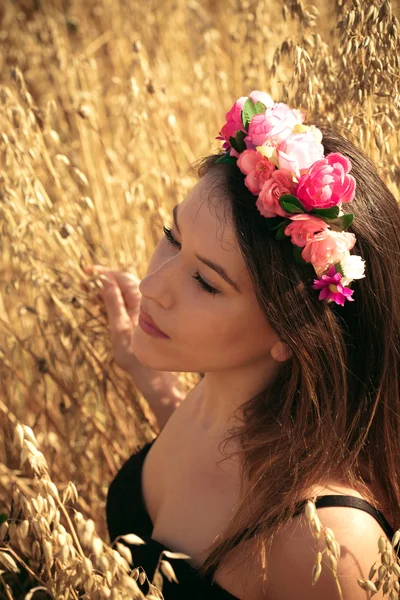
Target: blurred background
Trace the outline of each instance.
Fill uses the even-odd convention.
[[[190,169],[191,162],[219,149],[222,143],[215,139],[234,100],[257,89],[308,111],[308,118],[334,122],[350,139],[361,145],[377,163],[379,171],[397,197],[400,169],[399,2],[330,0],[306,4],[292,0],[189,0],[31,0],[19,1],[3,0],[0,9],[0,511],[7,511],[15,477],[29,477],[19,471],[20,455],[13,438],[17,420],[33,428],[54,480],[61,491],[71,479],[79,491],[79,511],[93,519],[100,534],[106,538],[104,506],[108,485],[123,461],[139,446],[153,437],[156,431],[152,412],[129,376],[113,364],[105,312],[93,299],[93,287],[81,287],[88,279],[81,266],[95,262],[144,276],[150,256],[162,233],[162,225],[171,225],[170,208],[182,200],[195,182]],[[181,374],[181,382],[190,389],[199,374]]]

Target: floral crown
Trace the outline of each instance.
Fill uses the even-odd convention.
[[[343,305],[345,300],[352,301],[353,289],[347,287],[352,280],[364,278],[365,262],[361,257],[349,254],[356,241],[355,234],[345,231],[353,221],[354,214],[344,214],[341,208],[343,202],[349,202],[355,198],[356,181],[350,173],[351,161],[341,153],[330,153],[325,158],[321,131],[314,126],[303,125],[306,115],[304,111],[291,108],[283,103],[275,103],[267,93],[253,90],[249,97],[240,97],[226,115],[226,121],[216,139],[224,140],[223,147],[227,152],[215,162],[235,163],[245,176],[245,184],[252,194],[257,196],[256,205],[261,215],[267,218],[267,226],[277,240],[291,239],[295,261],[302,263],[312,263],[318,278],[313,281],[312,289],[320,290],[319,299]]]

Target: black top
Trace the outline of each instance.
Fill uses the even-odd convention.
[[[135,533],[147,543],[139,545],[127,544],[132,553],[133,567],[139,566],[143,567],[150,581],[152,581],[161,551],[170,549],[151,537],[153,530],[153,525],[144,505],[141,486],[141,475],[143,463],[146,455],[156,438],[151,442],[145,444],[142,449],[132,455],[123,465],[111,483],[108,492],[106,506],[107,525],[111,542],[117,537],[129,533]],[[165,600],[205,600],[239,600],[216,583],[212,581],[216,568],[208,576],[200,576],[197,569],[184,559],[166,558],[173,567],[179,583],[171,582],[163,575],[163,593]],[[394,532],[384,516],[366,501],[357,497],[340,495],[327,495],[318,497],[315,504],[317,508],[329,506],[341,506],[357,508],[367,512],[376,519],[389,539],[393,538]],[[147,581],[142,585],[137,581],[138,586],[145,595],[150,591]],[[300,514],[305,507],[304,501],[296,514]]]

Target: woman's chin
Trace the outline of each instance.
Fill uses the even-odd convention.
[[[140,326],[137,326],[132,335],[130,349],[133,353],[138,361],[144,366],[158,370],[168,370],[168,367],[165,368],[166,358],[164,349],[158,350],[157,343],[157,338],[153,338],[141,330]]]

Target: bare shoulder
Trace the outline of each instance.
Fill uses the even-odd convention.
[[[270,551],[267,553],[267,544],[253,547],[253,540],[243,541],[230,552],[224,562],[224,569],[218,571],[217,583],[243,600],[340,600],[338,589],[329,563],[323,554],[321,575],[313,587],[312,582],[312,574],[318,550],[324,550],[323,535],[318,546],[304,512],[281,529],[274,537]],[[358,578],[367,579],[371,566],[379,559],[378,550],[378,540],[384,533],[374,518],[364,511],[348,507],[327,507],[316,510],[322,526],[332,530],[341,548],[341,555],[338,565],[338,577],[344,600],[367,600],[371,597],[357,583]],[[373,595],[377,600],[383,598],[382,592]]]
[[[298,600],[337,600],[339,596],[333,573],[327,560],[323,554],[321,575],[315,586],[312,586],[312,572],[318,550],[324,550],[323,535],[319,547],[303,512],[278,533],[274,539],[269,557],[267,577],[263,599],[268,600],[288,600],[294,597]],[[378,538],[385,534],[375,519],[364,511],[348,507],[324,507],[316,511],[323,527],[331,528],[341,548],[341,554],[338,566],[338,577],[344,600],[367,600],[369,594],[361,589],[357,581],[358,578],[368,579],[368,574],[371,567],[378,558]],[[374,598],[382,598],[381,593],[377,593]]]

